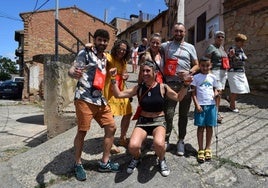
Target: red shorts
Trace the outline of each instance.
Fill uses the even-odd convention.
[[[90,128],[91,123],[92,119],[95,119],[100,126],[100,127],[109,126],[115,126],[115,122],[110,108],[108,105],[104,105],[100,106],[89,103],[86,102],[82,100],[76,99],[74,102],[76,108],[76,112],[78,128],[79,131],[88,131]]]

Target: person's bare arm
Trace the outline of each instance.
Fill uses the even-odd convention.
[[[191,67],[190,72],[192,75],[199,70],[199,63],[197,59],[195,60],[193,60],[192,63],[192,69]]]
[[[115,77],[117,73],[117,69],[115,68],[111,68],[109,71],[109,72],[111,75],[111,85],[113,93],[116,98],[127,98],[135,96],[137,92],[138,86],[138,85],[135,86],[131,88],[126,89],[122,91],[120,91],[119,87],[118,89],[118,85],[116,81]]]
[[[83,73],[82,70],[80,70],[76,68],[74,67],[76,66],[72,66],[68,71],[68,75],[72,78],[76,79],[80,79],[81,78]]]
[[[195,107],[198,112],[202,112],[203,111],[201,107],[198,102],[196,94],[196,87],[195,86],[191,86],[193,90],[192,91],[192,97]]]

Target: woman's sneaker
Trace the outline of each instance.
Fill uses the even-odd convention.
[[[83,164],[76,164],[75,167],[75,176],[77,180],[81,181],[85,181],[87,179],[87,175],[82,165]]]
[[[160,172],[162,176],[167,177],[170,173],[170,171],[168,167],[165,159],[161,161],[159,159],[158,163],[159,161]]]
[[[140,162],[140,159],[137,159],[137,160],[133,158],[129,164],[127,169],[127,173],[130,174],[134,173],[133,172],[136,168]]]
[[[119,167],[121,166],[117,163],[114,163],[109,160],[107,163],[100,162],[99,165],[98,171],[99,170],[101,172],[118,172],[120,171]]]
[[[183,156],[185,152],[184,144],[183,140],[179,140],[179,142],[177,144],[177,153],[179,156]]]

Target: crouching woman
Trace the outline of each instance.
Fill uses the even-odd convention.
[[[156,82],[156,74],[157,68],[154,62],[146,61],[141,65],[143,83],[127,89],[120,91],[117,84],[115,79],[111,79],[114,96],[118,98],[123,98],[132,97],[137,95],[139,103],[139,105],[142,109],[138,118],[134,129],[131,136],[128,148],[130,153],[133,157],[127,169],[127,173],[131,174],[135,169],[141,161],[141,147],[143,142],[149,134],[153,136],[153,144],[155,152],[158,158],[160,172],[162,176],[168,176],[170,172],[165,159],[165,144],[166,124],[163,110],[164,104],[164,98],[168,97],[173,100],[177,101],[181,101],[187,93],[188,84],[177,93],[171,89],[168,85],[161,83]],[[116,68],[112,68],[110,71],[111,76],[115,78],[116,72]]]

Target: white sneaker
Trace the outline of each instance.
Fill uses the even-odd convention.
[[[128,174],[132,174],[134,170],[135,170],[138,165],[140,161],[139,159],[137,160],[133,158],[128,166],[127,171]]]
[[[184,145],[184,144],[183,140],[179,140],[177,144],[177,153],[179,156],[183,156],[185,152]]]
[[[170,170],[167,165],[165,158],[164,160],[160,161],[159,159],[159,162],[160,172],[162,176],[166,177],[170,174]]]

